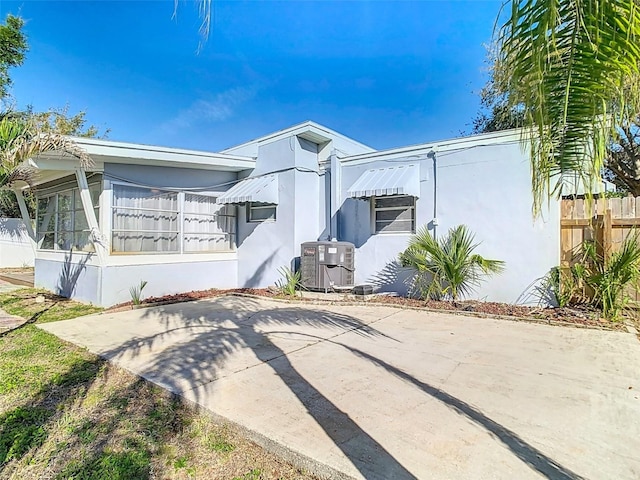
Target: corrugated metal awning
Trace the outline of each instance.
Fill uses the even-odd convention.
[[[359,198],[377,196],[402,195],[407,195],[415,197],[419,197],[420,193],[420,186],[419,165],[402,165],[400,166],[366,170],[351,186],[347,192],[347,196],[351,198]]]
[[[237,204],[250,202],[272,204],[278,204],[279,197],[278,192],[279,183],[278,178],[278,174],[272,174],[258,177],[250,177],[243,180],[217,198],[216,203],[221,204]]]

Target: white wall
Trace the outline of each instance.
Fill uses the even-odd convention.
[[[482,241],[477,252],[488,258],[506,261],[506,269],[501,275],[490,278],[477,293],[477,298],[515,303],[525,292],[530,285],[560,263],[560,205],[558,201],[551,201],[542,218],[534,221],[531,208],[532,202],[530,168],[528,156],[522,152],[518,144],[488,146],[444,156],[438,160],[438,234],[445,234],[446,230],[461,223],[467,224],[476,235],[476,240]]]
[[[148,282],[142,293],[143,298],[156,297],[198,290],[235,288],[237,284],[237,260],[231,257],[225,260],[160,263],[145,263],[99,266],[95,264],[95,255],[90,255],[65,252],[54,252],[36,260],[35,279],[35,287],[45,288],[57,294],[104,307],[131,301],[130,288],[139,284],[143,280]],[[135,256],[130,256],[131,263],[137,262]]]
[[[294,167],[299,166],[306,170],[318,170],[317,157],[314,147],[294,136],[260,146],[259,156],[253,176],[279,171],[279,200],[276,211],[276,221],[268,221],[257,223],[246,222],[246,206],[238,207],[238,287],[267,287],[274,284],[281,276],[278,270],[283,267],[291,267],[295,257],[299,255],[299,246],[296,239],[309,234],[317,235],[318,226],[319,178],[316,173],[296,171]]]
[[[517,143],[506,143],[480,146],[462,150],[450,150],[437,154],[437,188],[436,197],[438,225],[436,231],[438,236],[446,234],[449,228],[462,224],[469,226],[481,244],[476,251],[484,257],[506,261],[506,269],[503,274],[489,278],[471,298],[505,302],[520,301],[530,285],[559,263],[559,202],[553,202],[540,220],[534,222],[531,212],[532,201],[528,158]],[[372,234],[370,222],[371,208],[368,200],[345,199],[342,205],[339,224],[340,240],[353,242],[356,246],[356,283],[378,283],[382,290],[406,292],[404,283],[407,273],[393,265],[398,255],[407,245],[410,234]],[[419,160],[421,167],[421,192],[416,204],[417,227],[428,224],[433,220],[434,188],[433,160],[426,157]],[[346,197],[346,191],[361,173],[371,168],[417,163],[416,159],[407,157],[405,161],[395,158],[392,163],[382,161],[354,165],[344,164],[342,168],[342,199]]]
[[[4,218],[0,218],[0,268],[34,266],[35,256],[25,224],[21,219]]]
[[[35,262],[35,287],[47,289],[58,295],[97,305],[103,305],[100,301],[100,284],[101,274],[100,267],[94,264],[96,260],[95,255],[72,252],[40,252]]]
[[[237,284],[237,260],[227,260],[192,262],[183,262],[156,264],[136,265],[107,266],[102,269],[102,297],[100,301],[102,305],[112,305],[131,301],[130,288],[139,284],[143,280],[148,282],[142,293],[142,298],[163,296],[179,293],[216,288],[220,289],[235,288]]]

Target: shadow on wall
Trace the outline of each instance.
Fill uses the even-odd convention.
[[[271,266],[276,255],[280,248],[278,248],[266,259],[261,263],[251,276],[245,281],[243,286],[246,288],[257,288],[259,287],[267,269]]]
[[[361,199],[347,198],[344,201],[338,213],[337,221],[339,236],[340,240],[348,241],[354,244],[357,249],[361,247],[371,238],[371,210],[369,201]]]
[[[558,307],[558,301],[551,281],[550,280],[551,271],[546,275],[536,279],[530,283],[522,293],[518,297],[515,302],[515,304],[524,305],[532,305],[546,307]]]
[[[21,219],[8,218],[0,217],[0,238],[2,237],[7,238],[13,240],[19,240],[27,236],[26,227]]]
[[[398,261],[395,260],[386,264],[384,268],[368,280],[367,283],[372,284],[377,292],[394,292],[403,295],[409,294],[412,290],[414,273],[413,269],[402,267]]]
[[[73,251],[71,251],[67,254],[65,254],[65,258],[61,273],[56,288],[56,293],[61,296],[68,298],[71,298],[75,291],[78,280],[80,276],[85,269],[91,255],[82,255],[80,259],[77,263],[73,263],[72,259],[73,255]]]

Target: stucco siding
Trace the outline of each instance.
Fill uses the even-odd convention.
[[[26,266],[30,267],[34,266],[35,255],[25,224],[21,219],[4,218],[0,218],[0,268],[11,267],[22,267]]]
[[[238,174],[234,172],[217,171],[186,168],[177,168],[153,166],[104,163],[104,176],[113,181],[124,181],[144,186],[192,189],[206,189],[212,191],[225,191],[238,179]]]
[[[237,260],[220,260],[216,261],[190,262],[165,264],[107,266],[102,269],[102,305],[107,306],[130,301],[130,287],[137,285],[142,281],[148,282],[142,293],[144,298],[154,296],[161,296],[197,290],[203,290],[213,288],[235,288],[237,284]]]
[[[518,144],[488,146],[445,156],[438,160],[438,235],[445,234],[448,229],[459,224],[466,224],[476,235],[476,240],[482,242],[477,251],[485,257],[506,261],[506,268],[502,274],[492,277],[477,291],[476,298],[507,302],[526,301],[526,294],[531,284],[543,276],[554,266],[558,265],[560,252],[559,245],[560,234],[559,201],[551,200],[543,212],[542,218],[534,221],[532,214],[532,199],[529,160]]]
[[[56,255],[60,259],[51,259],[35,258],[35,287],[47,289],[61,296],[96,305],[104,305],[101,300],[101,291],[100,284],[101,276],[100,267],[90,264],[89,256],[82,254],[72,254],[68,253]]]
[[[397,256],[407,245],[411,234],[373,234],[371,223],[371,204],[369,200],[346,198],[346,191],[367,169],[420,163],[420,196],[416,201],[416,228],[426,225],[433,233],[434,205],[436,201],[437,236],[445,235],[449,228],[462,224],[469,226],[481,243],[477,251],[484,256],[505,261],[506,269],[503,274],[492,277],[478,289],[472,298],[509,302],[536,301],[526,295],[532,284],[559,263],[559,202],[550,202],[541,219],[534,222],[531,211],[532,201],[528,158],[517,143],[478,146],[469,150],[451,151],[436,156],[436,174],[433,173],[433,161],[432,157],[395,159],[391,162],[379,161],[354,165],[345,164],[342,168],[341,198],[343,202],[339,214],[339,239],[355,243],[356,248],[356,283],[374,283],[382,291],[407,292],[406,280],[408,272],[397,265]]]

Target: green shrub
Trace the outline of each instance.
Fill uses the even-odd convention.
[[[584,242],[582,246],[582,260],[575,266],[578,277],[583,281],[585,285],[593,290],[592,303],[597,307],[601,309],[604,317],[609,320],[616,320],[628,304],[629,298],[626,292],[628,288],[639,286],[640,278],[640,238],[637,230],[633,230],[623,242],[619,250],[611,254],[608,259],[604,258],[602,251],[594,241]]]
[[[497,260],[489,260],[473,252],[479,243],[474,243],[474,235],[464,224],[449,230],[446,236],[436,240],[424,225],[413,235],[406,250],[400,254],[399,259],[402,266],[414,269],[413,287],[421,299],[429,298],[436,299],[449,298],[454,302],[458,300],[460,296],[465,296],[479,286],[484,277],[493,274],[500,273],[504,268],[504,262]]]
[[[301,279],[301,271],[294,272],[290,268],[286,267],[282,267],[278,270],[282,277],[276,282],[276,286],[281,294],[292,297],[297,295],[297,291],[302,288]]]

